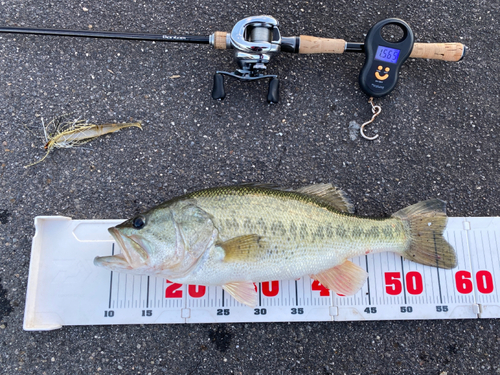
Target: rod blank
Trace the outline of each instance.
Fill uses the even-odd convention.
[[[75,30],[49,29],[30,28],[8,27],[0,27],[0,33],[12,33],[21,34],[44,35],[63,36],[74,37],[97,38],[114,39],[137,40],[165,42],[179,42],[188,43],[209,44],[209,36],[194,36],[186,35],[182,36],[178,35],[158,34],[136,33],[110,32]]]

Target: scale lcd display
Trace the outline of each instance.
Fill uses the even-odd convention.
[[[386,62],[395,64],[397,61],[400,53],[400,49],[395,49],[379,45],[376,52],[375,59],[378,60]]]

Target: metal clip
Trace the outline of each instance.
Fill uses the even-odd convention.
[[[375,106],[373,103],[373,97],[370,97],[368,103],[370,103],[372,107],[372,111],[373,115],[371,119],[360,126],[360,133],[362,137],[368,140],[374,140],[378,138],[379,136],[378,134],[372,137],[369,137],[364,134],[364,127],[369,124],[373,122],[377,116],[381,113],[381,107],[379,106]]]

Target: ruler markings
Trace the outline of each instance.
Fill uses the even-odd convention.
[[[369,276],[368,276],[366,280],[368,293],[368,305],[371,305],[370,285],[370,283]],[[368,263],[368,257],[369,256],[365,255],[365,259],[366,269],[367,274],[369,275]]]
[[[440,278],[442,289],[441,287],[443,301],[440,303],[450,303],[448,298],[445,297],[450,296],[448,289],[448,285],[447,274],[446,272],[441,273],[439,269],[438,268],[438,273]],[[453,246],[455,247],[453,242],[453,244],[452,244],[450,239],[449,232],[445,232],[444,235],[445,239]]]
[[[492,262],[492,264],[498,264],[499,260],[500,261],[499,257],[500,253],[498,246],[498,242],[496,232],[494,232],[492,233],[493,237],[494,241],[493,241],[495,246],[496,254],[497,255],[495,261]],[[497,292],[497,302],[498,300],[498,290]],[[496,278],[495,276],[495,280],[497,280]]]
[[[280,293],[279,296],[281,305],[283,306],[285,305],[284,302],[284,293]],[[280,279],[279,284],[280,291],[282,291],[284,287],[283,285],[284,283]]]
[[[135,279],[136,279],[135,275],[132,275],[132,286],[131,290],[132,288],[131,297],[132,305],[134,305],[135,299],[134,301],[135,287]]]
[[[455,289],[453,287],[451,293],[449,288],[448,273],[444,271],[444,276],[443,274],[445,280],[444,284],[446,292],[446,297],[445,299],[447,303],[451,303],[449,302],[452,301],[457,304],[457,297]],[[453,236],[453,243],[455,249],[456,247],[456,242],[457,244],[456,237],[456,232],[454,231],[452,232]],[[446,232],[446,238],[449,243],[451,243],[452,242],[448,232]],[[459,261],[459,259],[456,260]]]
[[[380,265],[379,270],[381,277],[382,280],[384,280],[384,273],[382,263],[382,258],[380,261],[379,267]],[[389,269],[391,269],[390,265],[391,263],[389,259],[389,253],[385,253],[381,258],[383,257],[386,258],[386,263]],[[388,301],[387,300],[389,297],[384,293],[382,296],[383,301],[382,304],[385,305],[386,305]]]
[[[377,289],[378,288],[371,288],[373,289],[372,292],[374,296],[376,301],[378,301],[378,304],[381,304],[381,298]],[[380,283],[379,273],[377,272],[372,272],[373,274],[373,285],[378,285],[376,284]],[[373,270],[376,270],[375,265],[375,258],[374,254],[369,255],[369,256],[372,262],[372,266],[374,266],[370,268]]]
[[[480,261],[477,250],[474,257],[475,261],[475,268],[473,263],[471,261],[471,273],[472,277],[471,278],[473,286],[473,290],[477,292],[474,293],[476,296],[478,291],[477,286],[476,279],[474,276],[474,271],[478,272],[477,271],[480,267]],[[472,238],[473,242],[475,248],[478,249],[477,245],[477,240],[476,231],[470,231],[472,235],[468,238]],[[480,303],[484,296],[480,295],[477,296]],[[472,254],[469,255],[472,256]],[[484,249],[479,249],[482,250]]]
[[[126,305],[127,301],[127,288],[128,278],[128,274],[125,274],[124,290],[123,305],[127,306]],[[122,306],[122,302],[121,301],[120,306]]]
[[[159,278],[155,277],[154,279],[155,281],[153,301],[155,301],[153,306],[154,306],[155,309],[157,307],[156,302],[157,304],[157,293],[156,295],[157,287],[157,279]]]
[[[140,275],[139,278],[139,284],[138,288],[139,292],[138,302],[139,308],[143,307],[142,300],[142,279],[143,279]]]
[[[437,273],[438,284],[439,290],[439,294],[440,302],[442,305],[443,301],[442,296],[441,285],[439,269],[440,268],[436,267]],[[435,232],[433,232],[433,237],[435,250],[436,260],[436,264],[438,267],[439,263],[437,253],[437,247],[435,235]],[[432,283],[432,280],[431,281]]]
[[[486,257],[487,257],[486,250],[486,246],[484,236],[484,232],[480,230],[479,232],[481,245],[483,250],[482,252],[484,259],[484,263],[482,264],[485,266],[480,268],[482,269],[487,269],[488,267],[487,268],[488,263]],[[490,303],[494,302],[493,301],[492,294],[489,294],[484,296],[486,301]],[[491,262],[491,272],[493,276],[494,274],[495,268],[493,262]],[[481,278],[481,281],[477,279],[478,283],[482,282],[484,285],[483,278]],[[489,255],[492,261],[492,254],[490,253]]]
[[[150,286],[150,276],[147,276],[147,280],[146,293],[146,308],[149,308],[149,302]]]
[[[115,298],[116,304],[116,306],[118,309],[118,305],[120,298],[119,299],[120,286],[122,275],[122,273],[118,273],[117,275],[116,290],[116,300]]]
[[[299,304],[299,292],[297,282],[297,280],[295,280],[295,305],[298,306]]]
[[[166,285],[166,279],[162,278],[161,281],[162,279],[162,293],[163,295],[161,301],[161,307],[163,308],[166,306],[164,306],[166,298],[164,293],[163,292],[163,286]]]
[[[485,269],[489,268],[487,266],[488,264],[486,259],[487,255],[486,253],[486,249],[490,249],[489,257],[491,260],[491,269],[492,279],[494,279],[495,274],[495,270],[496,268],[494,263],[493,262],[493,256],[491,252],[491,248],[489,245],[489,240],[488,231],[484,232],[485,231],[481,231],[481,240],[483,247],[483,252],[485,260],[484,266],[484,270]],[[492,291],[488,296],[488,300],[491,304],[492,303],[496,302],[496,291],[494,287]]]
[[[494,234],[489,231],[487,232],[488,244],[491,260],[491,264],[493,265],[492,276],[492,281],[497,280],[498,270],[498,259],[494,259],[493,244],[493,242],[490,237],[490,232],[494,238]],[[498,298],[499,294],[498,292],[498,288],[493,285],[494,291],[495,291],[493,295],[491,296],[494,298],[494,302],[498,302]]]
[[[467,253],[468,258],[469,262],[468,263],[470,267],[471,275],[472,276],[473,276],[474,269],[474,265],[472,255],[470,249],[471,239],[470,241],[469,233],[473,232],[471,223],[469,222],[465,219],[463,224],[465,229],[465,223],[468,223],[467,230],[464,231],[465,237],[466,249],[466,253],[464,250],[464,254]],[[474,303],[478,303],[477,298],[475,278],[471,277],[472,281],[473,289],[472,296]]]
[[[463,251],[462,253],[464,257],[464,269],[466,264],[468,264],[472,271],[473,266],[469,251]],[[460,236],[461,241],[462,249],[468,249],[469,237],[466,231],[465,236],[462,233]],[[465,302],[466,298],[465,294],[460,293],[459,295],[462,303]],[[465,238],[465,243],[468,244],[464,246],[464,236]],[[467,263],[467,259],[468,257],[468,261]],[[457,293],[459,293],[458,291],[457,289]]]
[[[490,236],[491,231],[487,231],[486,233],[488,242],[488,248],[490,256],[492,267],[492,278],[493,280],[497,280],[497,272],[498,258],[496,262],[493,257],[494,257],[494,254],[492,246],[492,242]],[[494,302],[498,302],[498,289],[494,287],[494,289],[495,293],[491,296],[494,298]]]
[[[210,296],[210,288],[207,287],[207,299],[204,303],[204,308],[207,304],[207,301],[211,301]]]
[[[113,271],[111,271],[110,274],[110,286],[109,299],[109,303],[108,307],[109,309],[111,308],[112,298],[112,287],[113,275]]]

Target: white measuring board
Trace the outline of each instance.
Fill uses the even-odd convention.
[[[220,287],[211,287],[175,284],[166,279],[111,272],[93,265],[94,256],[112,255],[120,251],[107,229],[118,224],[124,220],[79,220],[58,216],[35,217],[36,232],[33,239],[24,322],[24,330],[51,330],[67,325],[199,323],[230,322],[329,321],[493,318],[500,317],[500,218],[449,218],[444,235],[457,252],[459,265],[451,271],[416,264],[392,253],[372,254],[351,259],[369,273],[368,281],[355,296],[341,296],[331,292],[316,281],[306,277],[296,280],[272,281],[255,284],[259,299],[258,306],[251,308],[237,302]]]

